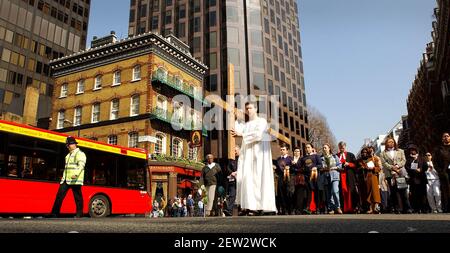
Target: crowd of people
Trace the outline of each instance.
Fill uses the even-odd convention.
[[[300,149],[296,147],[293,151],[293,156],[289,156],[287,145],[282,145],[280,149],[282,155],[277,160],[274,166],[275,175],[277,214],[308,214],[377,213],[434,213],[449,212],[450,137],[448,133],[443,133],[442,138],[442,144],[433,151],[420,154],[417,145],[409,144],[406,150],[399,149],[394,138],[388,137],[385,141],[385,150],[378,155],[374,153],[373,147],[363,147],[358,158],[346,150],[345,142],[340,142],[338,152],[334,154],[329,144],[322,145],[320,154],[316,153],[312,144],[306,144],[306,155],[300,158]]]
[[[203,200],[201,194],[197,194],[194,198],[190,193],[187,198],[181,197],[177,197],[171,198],[167,204],[166,200],[162,197],[153,201],[153,209],[150,215],[151,218],[174,217],[204,217],[204,205]]]
[[[450,212],[449,200],[450,196],[449,178],[450,170],[450,135],[445,132],[442,136],[442,144],[433,151],[420,154],[417,145],[409,144],[406,150],[399,149],[394,138],[388,137],[385,141],[385,150],[376,155],[372,146],[362,148],[357,158],[353,153],[347,151],[345,142],[340,142],[336,154],[329,144],[325,144],[317,152],[311,143],[306,145],[306,154],[302,157],[300,147],[293,148],[291,157],[289,147],[283,143],[280,147],[281,156],[273,162],[273,168],[276,212],[250,212],[237,206],[239,215],[261,215],[265,214],[280,215],[363,213],[371,214],[386,213],[433,213]],[[241,148],[236,145],[235,158],[222,168],[215,161],[211,154],[207,155],[207,163],[203,169],[200,183],[203,187],[184,198],[175,197],[167,203],[163,200],[154,203],[151,217],[232,216],[236,204],[237,180],[237,170]]]

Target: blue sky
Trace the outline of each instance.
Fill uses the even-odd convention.
[[[299,1],[300,19],[306,90],[308,102],[323,113],[338,141],[345,140],[351,151],[357,152],[365,138],[373,138],[390,130],[400,119],[402,114],[407,114],[406,100],[427,43],[431,41],[432,17],[435,1],[425,0],[305,0]]]
[[[338,141],[345,140],[351,151],[357,152],[365,138],[372,138],[389,130],[400,120],[402,114],[406,114],[406,99],[426,45],[431,39],[432,17],[435,1],[425,0],[299,0],[299,8],[306,90],[308,103],[318,109],[327,119],[330,126]],[[129,14],[129,0],[92,0],[88,38],[88,43],[94,35],[103,36],[114,30],[119,38],[126,38]]]

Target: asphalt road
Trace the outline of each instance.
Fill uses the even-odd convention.
[[[428,214],[420,215],[416,214],[410,215],[381,214],[379,215],[321,215],[299,216],[278,216],[242,217],[174,218],[117,217],[100,219],[84,218],[80,219],[66,218],[53,219],[32,217],[32,219],[0,217],[0,233],[450,233],[450,214]]]

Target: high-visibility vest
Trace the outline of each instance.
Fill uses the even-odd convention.
[[[63,176],[60,183],[62,184],[65,182],[70,185],[83,185],[84,177],[84,170],[86,162],[86,156],[84,152],[83,152],[78,148],[68,154],[65,158],[65,168],[63,174]],[[76,178],[72,180],[72,176],[76,176]]]

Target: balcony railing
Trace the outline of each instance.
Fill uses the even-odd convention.
[[[173,113],[161,108],[155,107],[154,107],[151,112],[155,119],[156,118],[166,123],[170,124],[174,124],[179,128],[190,131],[194,129],[193,123],[195,123],[193,121],[189,119],[185,121],[184,122],[184,117],[182,117],[178,120],[173,120]],[[202,134],[203,136],[207,136],[207,132],[205,128],[202,126]]]
[[[193,98],[203,103],[203,96],[201,91],[197,90],[195,90],[193,86],[186,83],[184,83],[174,82],[173,79],[163,77],[159,74],[157,72],[153,72],[152,78],[152,82],[155,81],[162,83],[176,90]]]

